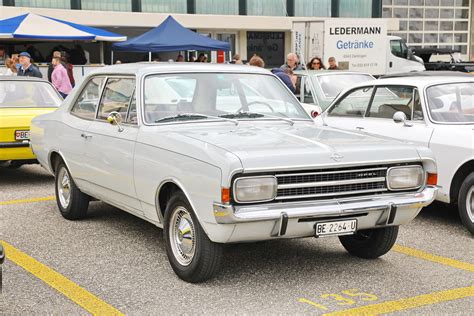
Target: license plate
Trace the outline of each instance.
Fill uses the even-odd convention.
[[[30,131],[28,130],[18,130],[16,131],[15,132],[15,140],[29,140],[30,138]]]
[[[316,223],[315,228],[315,236],[318,237],[337,235],[345,235],[352,234],[356,232],[357,226],[357,219],[348,219],[350,220],[332,221]]]

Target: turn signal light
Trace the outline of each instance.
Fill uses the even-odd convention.
[[[429,173],[427,175],[427,185],[437,185],[437,182],[438,178],[437,174]]]
[[[221,201],[223,204],[228,203],[229,203],[231,199],[230,196],[230,188],[222,188],[221,191]]]

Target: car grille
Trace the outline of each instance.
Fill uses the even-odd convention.
[[[278,183],[278,187],[276,200],[313,199],[320,199],[339,196],[358,195],[381,193],[387,191],[386,176],[388,167],[375,167],[371,168],[363,168],[340,170],[324,170],[312,172],[280,174],[276,175]]]

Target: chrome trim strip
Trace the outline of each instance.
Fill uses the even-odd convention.
[[[335,192],[331,193],[319,194],[299,195],[285,196],[278,196],[274,199],[277,200],[295,199],[310,198],[319,197],[336,196],[345,195],[358,194],[371,193],[378,192],[382,192],[389,191],[385,188],[380,188],[382,189],[374,189],[355,191]]]
[[[278,185],[277,189],[288,189],[297,188],[320,187],[337,185],[360,184],[368,183],[385,182],[387,178],[383,177],[378,177],[376,178],[371,178],[355,179],[335,181],[308,182],[304,182],[288,184],[284,184]]]
[[[360,172],[373,171],[382,170],[386,170],[389,168],[387,167],[377,167],[379,168],[375,168],[355,169],[342,170],[332,171],[310,172],[306,173],[302,173],[282,174],[277,174],[276,177],[280,177],[297,176],[318,175],[329,174],[338,174],[343,173]]]

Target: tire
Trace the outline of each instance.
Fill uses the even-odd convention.
[[[474,172],[471,172],[466,178],[463,182],[460,188],[458,198],[458,209],[461,220],[463,224],[468,230],[472,234],[474,235]]]
[[[355,235],[342,236],[339,237],[340,241],[346,250],[352,255],[366,259],[375,259],[387,253],[394,245],[398,235],[399,226],[394,226],[390,227],[358,231]]]
[[[90,197],[79,190],[75,184],[64,162],[61,159],[57,164],[55,170],[55,187],[56,199],[58,207],[62,216],[69,220],[75,220],[85,218],[87,213]]]
[[[213,277],[219,269],[222,257],[222,244],[215,243],[210,240],[202,228],[194,213],[191,206],[185,196],[182,192],[176,192],[171,198],[168,203],[165,211],[164,222],[164,236],[167,255],[172,268],[179,278],[187,282],[194,283],[199,283],[207,280]]]

